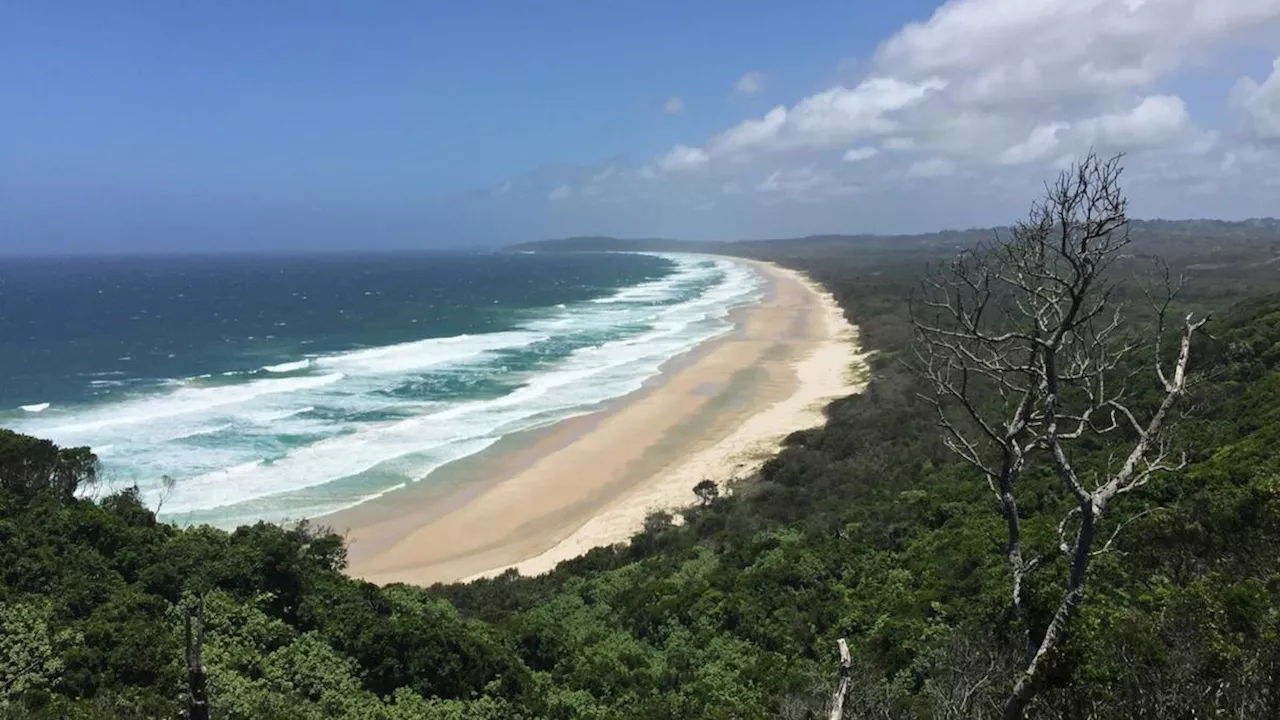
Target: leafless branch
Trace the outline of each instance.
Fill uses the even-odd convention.
[[[1133,522],[1152,513],[1159,508],[1151,508],[1142,510],[1116,526],[1110,536],[1101,548],[1091,553],[1095,556],[1112,551],[1113,543],[1123,529]]]
[[[1114,497],[1140,488],[1158,473],[1175,470],[1165,438],[1178,402],[1186,395],[1192,339],[1206,321],[1188,315],[1183,319],[1177,356],[1170,363],[1161,349],[1171,308],[1184,283],[1163,264],[1157,268],[1165,291],[1146,294],[1158,318],[1151,343],[1163,399],[1150,413],[1133,406],[1126,363],[1139,346],[1126,327],[1111,268],[1130,242],[1127,202],[1120,189],[1121,155],[1105,160],[1093,154],[1046,186],[1045,197],[1005,236],[999,235],[932,272],[913,299],[911,319],[917,337],[914,367],[927,382],[947,448],[983,475],[1006,521],[1005,552],[1012,579],[1011,601],[1028,641],[1028,664],[1019,674],[1005,708],[1005,718],[1021,718],[1037,687],[1039,663],[1059,644],[1067,622],[1083,597],[1091,556],[1110,550],[1113,540],[1132,519],[1115,527],[1101,551],[1094,549],[1097,532]],[[1058,548],[1071,558],[1066,589],[1046,628],[1030,628],[1021,595],[1024,580],[1040,563],[1024,554],[1017,500],[1018,480],[1029,463],[1042,461],[1052,467],[1073,507],[1058,525]],[[1074,456],[1081,441],[1110,434],[1129,443],[1118,468],[1108,467],[1104,477],[1083,477],[1078,467],[1091,467]]]

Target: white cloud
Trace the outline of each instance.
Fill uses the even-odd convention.
[[[1208,152],[1218,138],[1195,127],[1184,101],[1174,94],[1150,92],[1158,80],[1222,47],[1252,39],[1268,40],[1280,27],[1280,0],[950,0],[925,21],[910,24],[881,44],[868,67],[868,76],[852,87],[835,86],[716,133],[700,147],[678,146],[654,164],[658,170],[750,161],[769,154],[815,152],[881,136],[885,150],[913,149],[960,162],[1018,165],[1046,161],[1096,145],[1102,150]],[[1260,134],[1280,133],[1280,111],[1273,111],[1280,80],[1258,84],[1246,79],[1237,94]],[[739,90],[750,91],[759,87],[753,72],[740,79]]]
[[[699,148],[693,148],[683,145],[676,145],[672,150],[655,162],[656,169],[666,173],[677,173],[690,171],[698,168],[706,164],[709,158],[706,152]]]
[[[1157,95],[1143,98],[1140,103],[1130,110],[1102,115],[1080,122],[1081,130],[1090,143],[1109,149],[1131,151],[1172,145],[1174,141],[1185,136],[1192,125],[1184,103],[1179,97],[1168,95]]]
[[[1207,50],[1221,45],[1268,37],[1280,24],[1280,4],[1275,0],[1148,0],[1144,2],[1119,2],[1115,0],[951,0],[938,9],[927,22],[909,24],[878,48],[874,65],[904,79],[935,76],[958,77],[953,93],[957,102],[975,107],[1024,103],[1038,107],[1080,99],[1090,100],[1114,91],[1126,95],[1150,84]]]
[[[836,87],[806,98],[791,108],[778,106],[761,118],[749,120],[711,137],[702,149],[677,145],[666,157],[683,154],[690,150],[700,151],[699,163],[722,158],[743,157],[770,151],[831,148],[860,137],[890,133],[898,127],[887,115],[919,102],[929,94],[945,87],[945,81],[930,79],[917,83],[907,83],[888,77],[872,77],[853,88]]]
[[[782,127],[786,124],[788,110],[784,107],[780,106],[773,109],[761,119],[748,120],[712,138],[709,146],[714,147],[718,153],[727,154],[763,146],[774,141]]]
[[[1040,160],[1056,149],[1059,145],[1058,133],[1069,128],[1071,124],[1062,122],[1051,122],[1038,125],[1034,128],[1026,140],[1003,151],[998,158],[1002,164],[1022,164]]]
[[[1178,97],[1170,95],[1154,95],[1142,99],[1129,109],[1066,122],[1058,121],[1042,122],[1034,127],[1026,139],[1000,152],[997,159],[1000,164],[1015,165],[1044,160],[1066,149],[1068,157],[1092,148],[1105,152],[1135,152],[1155,148],[1180,148],[1191,154],[1208,153],[1217,143],[1216,133],[1202,133],[1194,128],[1183,101]]]
[[[879,150],[873,147],[861,147],[849,149],[845,152],[842,159],[847,162],[860,162],[874,157],[879,154]]]
[[[920,102],[928,93],[945,88],[945,82],[934,77],[915,84],[884,77],[871,77],[851,89],[839,86],[808,97],[790,109],[777,108],[769,114],[775,119],[771,126],[776,130],[755,147],[736,142],[747,122],[708,142],[709,149],[754,150],[801,148],[823,148],[841,144],[853,138],[892,132],[898,125],[888,117],[891,113]]]
[[[1097,145],[1101,149],[1140,152],[1206,153],[1217,145],[1218,136],[1195,127],[1181,97],[1151,93],[1180,68],[1210,66],[1220,51],[1257,43],[1274,45],[1280,34],[1280,0],[949,0],[924,22],[911,23],[880,45],[872,62],[874,72],[909,82],[941,76],[949,87],[901,118],[905,136],[915,141],[915,147],[974,163],[996,162],[1013,165],[1042,161]]]
[[[668,114],[675,115],[682,114],[685,109],[684,103],[680,98],[672,97],[667,100],[664,105],[664,111]]]
[[[560,185],[551,191],[547,196],[549,200],[560,200],[565,199],[573,195],[573,188],[568,185]]]
[[[1242,112],[1248,132],[1253,138],[1264,141],[1280,141],[1280,56],[1274,60],[1271,75],[1261,83],[1247,77],[1239,80],[1232,92],[1232,103]]]
[[[735,83],[735,90],[739,93],[745,95],[752,95],[758,92],[762,88],[764,81],[764,74],[759,71],[750,71],[741,76]]]
[[[860,186],[845,181],[829,170],[818,170],[811,167],[804,167],[792,170],[776,170],[757,186],[757,191],[768,196],[780,196],[799,201],[814,202],[839,196],[855,194],[863,190]]]
[[[952,178],[912,187],[912,192],[965,193],[969,177],[1005,181],[1006,195],[1022,197],[1034,181],[1076,161],[1089,151],[1129,153],[1127,177],[1136,184],[1163,181],[1161,207],[1176,207],[1177,192],[1203,191],[1226,173],[1255,189],[1273,174],[1264,163],[1242,163],[1244,146],[1280,148],[1280,57],[1265,71],[1243,78],[1236,66],[1260,47],[1272,58],[1280,48],[1280,0],[947,0],[929,17],[902,27],[853,69],[841,69],[842,82],[723,128],[703,138],[686,138],[640,170],[642,176],[655,180],[684,175],[665,190],[659,182],[646,185],[654,192],[729,194],[742,190],[773,199],[814,200],[865,189],[892,192],[894,179]],[[1220,114],[1202,105],[1216,94],[1203,88],[1216,76],[1223,91],[1236,82],[1230,101],[1248,137],[1211,124]],[[735,91],[749,95],[761,90],[758,73],[752,71],[737,81]]]
[[[957,168],[956,163],[948,158],[935,157],[929,159],[915,162],[910,165],[907,171],[907,177],[929,179],[943,177],[953,174]]]

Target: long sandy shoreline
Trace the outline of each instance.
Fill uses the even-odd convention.
[[[640,529],[650,511],[684,507],[696,501],[691,488],[705,478],[721,484],[750,475],[788,433],[821,424],[826,401],[860,390],[863,373],[854,330],[830,295],[798,273],[766,263],[752,262],[767,280],[766,296],[760,304],[735,312],[735,330],[668,364],[654,383],[599,412],[567,420],[541,432],[514,439],[406,489],[323,519],[324,524],[348,535],[350,574],[378,583],[404,582],[423,584],[476,578],[514,567],[524,574],[539,574],[594,547],[623,542]]]

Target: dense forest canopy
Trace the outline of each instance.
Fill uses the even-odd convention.
[[[717,250],[779,262],[806,272],[833,292],[874,357],[866,391],[830,404],[826,426],[794,433],[755,478],[683,512],[683,524],[659,515],[630,544],[598,549],[535,579],[510,574],[465,585],[379,587],[345,577],[343,540],[319,527],[260,524],[229,531],[161,524],[133,491],[95,498],[92,455],[0,430],[0,718],[180,717],[187,697],[184,619],[201,606],[210,705],[213,718],[824,718],[838,677],[836,639],[847,638],[854,663],[845,717],[934,718],[986,717],[997,713],[1025,653],[1011,606],[999,509],[972,469],[945,448],[922,382],[903,362],[913,339],[906,301],[928,262],[942,261],[986,231],[866,242],[821,238],[717,246]],[[1149,506],[1093,565],[1095,578],[1060,651],[1054,654],[1029,715],[1048,718],[1271,717],[1280,712],[1274,679],[1280,676],[1280,293],[1280,232],[1275,221],[1238,222],[1136,223],[1131,251],[1111,270],[1123,277],[1147,272],[1155,252],[1191,278],[1176,307],[1212,316],[1194,347],[1195,386],[1172,441],[1186,451],[1187,463],[1126,496],[1117,512]],[[1062,591],[1065,557],[1053,552],[1065,506],[1052,468],[1040,462],[1023,470],[1020,515],[1026,544],[1047,558],[1023,591],[1030,616],[1050,614]],[[1151,317],[1133,293],[1131,323],[1144,331]],[[1087,451],[1100,460],[1118,448],[1103,438]],[[1159,402],[1154,390],[1137,402]]]

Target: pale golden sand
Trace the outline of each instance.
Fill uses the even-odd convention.
[[[432,476],[432,480],[323,519],[326,524],[349,535],[351,574],[377,583],[450,581],[498,573],[511,566],[526,574],[537,574],[592,548],[624,541],[640,529],[649,511],[684,507],[696,501],[691,488],[704,478],[722,484],[752,474],[789,432],[819,425],[826,401],[860,390],[861,364],[855,333],[830,295],[797,273],[768,264],[755,263],[768,280],[769,294],[761,304],[735,313],[736,330],[669,364],[655,383],[600,412],[562,422],[548,430],[508,443]]]

